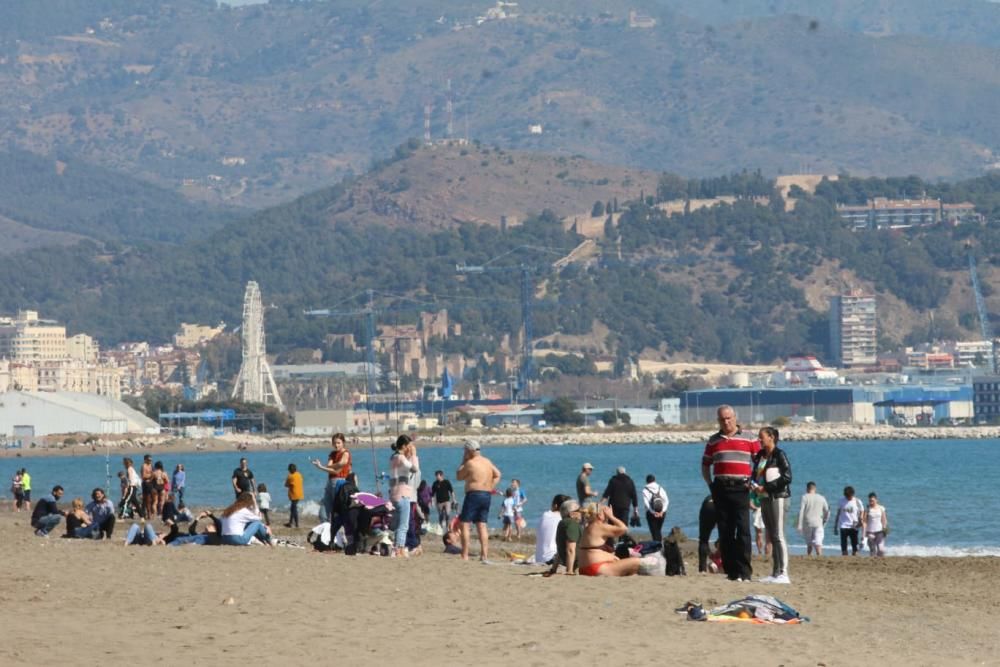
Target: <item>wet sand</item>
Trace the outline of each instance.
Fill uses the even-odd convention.
[[[738,584],[717,575],[699,575],[688,542],[687,577],[633,577],[627,579],[525,576],[542,568],[503,563],[503,550],[529,551],[527,545],[495,545],[493,566],[441,554],[439,538],[425,538],[426,555],[408,560],[321,554],[299,549],[254,547],[121,547],[122,525],[113,543],[33,537],[26,514],[11,514],[5,505],[0,511],[0,603],[4,612],[0,664],[145,664],[162,661],[196,664],[313,664],[560,665],[564,664],[789,665],[947,665],[1000,664],[1000,640],[994,615],[1000,603],[999,558],[790,558],[791,585]],[[774,594],[813,620],[809,624],[785,627],[689,622],[672,610],[689,599],[711,606],[756,593]],[[294,533],[278,527],[276,532],[304,542],[304,530]],[[768,573],[767,563],[755,563],[757,574]]]

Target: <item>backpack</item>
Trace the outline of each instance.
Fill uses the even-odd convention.
[[[632,555],[631,551],[632,547],[636,546],[636,541],[627,534],[620,537],[615,547],[615,556],[621,559],[627,558]]]
[[[679,527],[674,527],[669,536],[663,540],[663,554],[666,561],[666,576],[686,576],[686,569],[679,544],[686,539]]]

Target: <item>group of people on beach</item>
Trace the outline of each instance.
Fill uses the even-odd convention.
[[[752,579],[752,526],[758,529],[758,550],[771,555],[772,573],[760,581],[789,584],[788,553],[785,526],[792,481],[791,465],[776,428],[766,426],[753,435],[740,428],[734,408],[726,405],[717,408],[719,431],[710,438],[703,453],[700,472],[709,490],[699,512],[699,572],[719,571],[735,581]],[[265,484],[257,483],[245,457],[230,477],[235,500],[217,515],[206,511],[194,518],[183,503],[187,477],[182,463],[168,476],[163,465],[146,454],[139,472],[127,456],[120,473],[121,499],[116,508],[102,488],[93,489],[89,503],[75,497],[69,510],[58,509],[64,489],[58,485],[34,506],[31,524],[37,535],[46,537],[65,517],[67,538],[111,538],[117,521],[139,518],[129,528],[126,544],[274,545],[270,522],[271,497]],[[527,496],[517,478],[501,493],[501,472],[483,453],[477,441],[467,441],[454,477],[465,486],[460,513],[454,486],[439,469],[432,485],[423,480],[416,442],[408,435],[399,436],[390,449],[387,498],[380,500],[391,545],[390,556],[407,557],[421,553],[421,537],[434,505],[446,550],[469,560],[473,529],[480,545],[479,560],[489,563],[489,522],[493,495],[503,496],[498,507],[505,541],[521,535]],[[642,507],[654,549],[665,543],[662,531],[670,500],[663,486],[650,474],[640,492],[624,467],[619,466],[600,495],[592,487],[593,464],[584,463],[576,480],[576,499],[559,493],[538,521],[534,562],[549,565],[548,575],[563,569],[569,574],[620,576],[640,573],[644,551],[630,536],[630,529],[641,526],[640,511]],[[320,513],[333,535],[344,528],[346,553],[356,553],[359,536],[376,513],[366,513],[344,434],[334,434],[328,460],[312,459],[312,465],[327,475]],[[848,485],[833,515],[834,532],[840,535],[842,555],[857,554],[860,540],[866,541],[872,556],[883,556],[889,517],[873,492],[864,506]],[[825,527],[832,514],[827,502],[810,480],[801,499],[796,529],[806,538],[808,554],[822,555]],[[284,483],[291,507],[286,527],[299,527],[298,505],[304,498],[302,473],[291,463]],[[31,509],[31,477],[22,467],[12,481],[16,510]],[[148,522],[159,516],[165,528],[158,534]],[[718,529],[715,553],[710,547],[711,532]],[[184,535],[180,523],[191,524]]]
[[[778,445],[780,437],[778,430],[770,426],[760,429],[755,438],[739,426],[735,409],[724,404],[717,409],[719,431],[708,440],[702,460],[702,475],[711,492],[703,502],[699,520],[699,571],[709,571],[708,542],[712,528],[717,526],[719,535],[719,565],[730,580],[751,581],[752,574],[751,514],[759,513],[772,561],[772,574],[761,581],[772,583],[789,583],[787,542],[784,531],[785,519],[791,494],[792,470],[787,454]],[[847,556],[847,546],[850,541],[852,555],[857,553],[859,535],[863,534],[872,556],[883,556],[885,539],[889,530],[888,515],[874,492],[869,494],[867,508],[856,498],[853,487],[847,486],[834,519],[834,531],[840,533],[842,554]],[[796,527],[807,540],[807,554],[822,555],[824,527],[830,516],[828,502],[816,491],[816,483],[809,481],[802,499]],[[758,550],[767,553],[759,542]]]

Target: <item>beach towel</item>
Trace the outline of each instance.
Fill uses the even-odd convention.
[[[689,613],[688,618],[692,620],[701,620],[715,622],[744,622],[756,624],[799,624],[810,621],[807,617],[803,617],[793,608],[774,597],[761,595],[752,595],[712,609],[706,612],[693,614]]]

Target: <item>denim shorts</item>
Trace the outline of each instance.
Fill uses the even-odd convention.
[[[491,494],[486,491],[472,491],[465,494],[462,508],[460,516],[460,521],[464,523],[488,523],[491,500]]]

